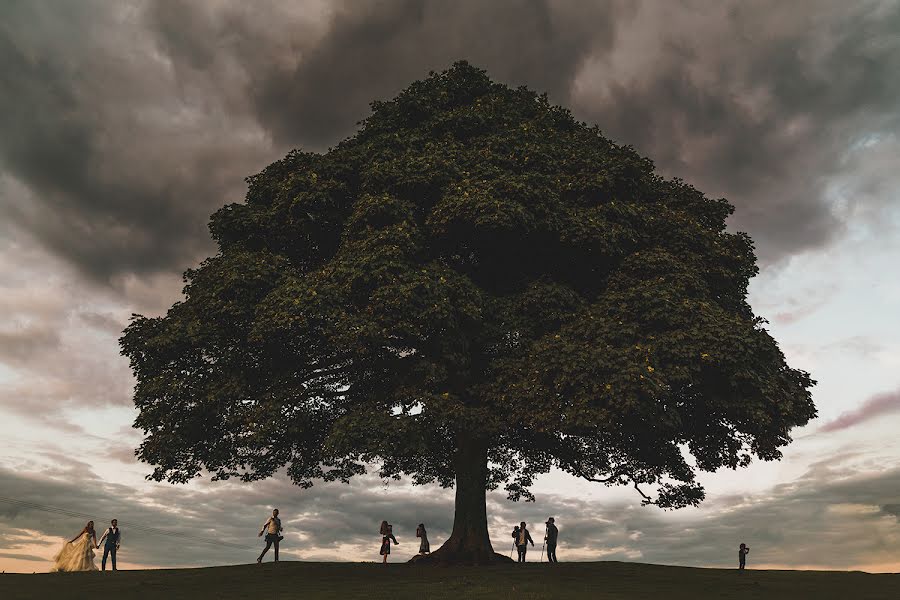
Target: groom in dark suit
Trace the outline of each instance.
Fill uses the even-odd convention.
[[[112,518],[111,525],[106,531],[101,538],[100,543],[104,543],[104,551],[101,564],[104,572],[106,568],[107,557],[111,555],[112,570],[116,572],[116,554],[121,542],[121,533],[117,525],[117,520]]]

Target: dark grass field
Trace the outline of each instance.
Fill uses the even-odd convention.
[[[613,562],[511,565],[499,567],[427,567],[403,564],[325,563],[285,562],[196,569],[160,570],[62,574],[0,574],[0,600],[47,600],[113,598],[120,600],[145,599],[187,600],[226,599],[280,600],[313,598],[334,599],[516,599],[622,599],[685,600],[709,599],[822,600],[900,600],[900,574],[871,574],[855,572],[720,570]]]

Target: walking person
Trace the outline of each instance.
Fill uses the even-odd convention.
[[[745,543],[741,543],[739,549],[739,570],[744,570],[746,565],[746,555],[749,553],[750,549]]]
[[[558,562],[556,555],[556,551],[558,535],[558,530],[553,517],[549,517],[546,523],[546,533],[545,538],[548,562],[554,563]]]
[[[517,537],[516,538],[516,546],[518,553],[518,562],[522,563],[526,562],[527,543],[531,543],[532,547],[535,545],[526,526],[526,522],[522,521],[520,524]]]
[[[279,509],[274,509],[272,515],[264,524],[258,535],[260,538],[265,532],[265,537],[266,545],[262,552],[258,558],[256,563],[261,563],[264,556],[271,547],[274,546],[274,562],[279,562],[279,543],[284,538],[280,534],[283,529],[279,516]]]
[[[94,562],[94,549],[99,547],[96,541],[96,535],[93,521],[89,521],[83,529],[72,540],[64,542],[62,548],[54,557],[54,565],[50,571],[57,572],[96,571],[98,570]]]
[[[426,530],[424,524],[420,523],[417,528],[416,533],[416,537],[420,538],[420,543],[419,554],[421,555],[430,553],[430,547],[428,539]]]
[[[380,533],[382,536],[382,541],[379,553],[383,556],[383,564],[387,563],[390,550],[391,540],[395,545],[399,544],[392,532],[392,525],[386,521],[382,521],[380,528]]]
[[[110,527],[105,531],[98,544],[104,543],[104,551],[101,563],[101,570],[105,571],[108,556],[111,557],[111,563],[113,572],[117,570],[116,561],[116,555],[121,543],[121,532],[117,525],[117,519],[112,519]]]

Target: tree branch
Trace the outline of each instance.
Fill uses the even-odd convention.
[[[644,498],[643,503],[645,505],[655,505],[658,503],[650,497],[641,490],[637,482],[632,478],[632,483],[635,490]]]
[[[609,477],[603,478],[590,477],[586,475],[578,469],[573,469],[576,475],[586,480],[591,482],[607,484],[622,477],[628,477],[624,483],[630,481],[635,490],[642,496],[644,505],[656,505],[657,501],[643,491],[640,487],[633,472],[627,469],[619,468],[614,471]]]
[[[609,483],[618,478],[629,475],[627,470],[620,468],[615,470],[609,477],[603,478],[599,478],[591,477],[585,474],[580,470],[576,468],[571,469],[575,475],[591,482],[600,483]]]

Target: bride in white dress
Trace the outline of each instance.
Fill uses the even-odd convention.
[[[64,543],[60,551],[54,558],[54,565],[51,571],[56,572],[97,571],[97,567],[94,563],[94,548],[100,548],[97,544],[93,521],[89,521],[82,531],[70,541]]]

